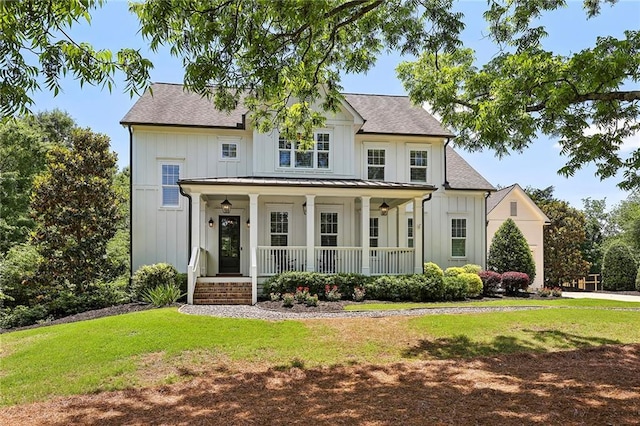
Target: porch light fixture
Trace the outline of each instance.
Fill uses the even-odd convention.
[[[302,207],[304,215],[307,215],[307,202],[305,201],[302,205]]]
[[[226,214],[230,213],[232,205],[228,200],[226,196],[225,199],[221,204],[222,212]]]
[[[250,219],[247,219],[246,224],[247,228],[250,228]]]
[[[208,222],[208,226],[211,228],[215,227],[214,226],[214,221],[212,217],[211,216]]]
[[[379,206],[380,212],[382,216],[386,216],[388,215],[389,207],[383,199],[383,203]]]

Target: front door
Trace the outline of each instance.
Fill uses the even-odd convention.
[[[220,227],[219,234],[219,273],[240,273],[240,216],[219,216]]]

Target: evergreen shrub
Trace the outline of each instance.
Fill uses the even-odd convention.
[[[487,263],[487,269],[500,273],[515,271],[525,273],[531,281],[535,278],[536,269],[534,260],[529,246],[524,236],[513,220],[509,218],[499,227],[494,236],[489,251]]]
[[[501,283],[504,290],[506,294],[511,295],[517,295],[521,290],[526,291],[529,284],[529,278],[526,273],[512,271],[508,271],[502,274],[502,279]]]
[[[605,253],[602,265],[602,285],[605,290],[614,291],[620,291],[633,290],[636,285],[636,278],[638,266],[634,257],[629,247],[623,243],[619,242],[611,245]]]
[[[141,266],[134,274],[130,290],[132,300],[143,300],[144,294],[149,291],[159,286],[166,285],[177,285],[176,281],[178,272],[172,265],[165,263],[157,263],[157,264]]]
[[[500,287],[501,279],[501,274],[494,271],[482,271],[478,274],[483,284],[483,295],[493,295],[497,293]]]

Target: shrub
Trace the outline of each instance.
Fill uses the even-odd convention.
[[[467,286],[467,297],[476,297],[482,294],[483,290],[483,283],[481,279],[477,273],[464,273],[459,275],[460,278],[464,280]]]
[[[176,277],[176,283],[182,295],[177,301],[186,302],[187,295],[188,289],[188,274],[186,273],[178,273]]]
[[[134,274],[130,291],[132,299],[137,300],[142,300],[143,295],[148,291],[162,285],[172,285],[176,287],[177,271],[173,266],[166,263],[157,263],[159,264],[141,266]]]
[[[285,293],[282,298],[284,307],[292,307],[294,303],[294,295],[291,293]]]
[[[496,293],[500,286],[501,280],[501,274],[493,271],[480,271],[478,275],[482,281],[483,287],[483,295],[492,295]]]
[[[35,247],[28,244],[21,244],[15,246],[8,250],[4,257],[0,262],[0,288],[5,296],[5,302],[0,301],[0,306],[8,306],[29,305],[39,292],[32,282],[42,258],[38,253]]]
[[[56,318],[62,317],[92,310],[99,309],[126,303],[131,301],[130,295],[128,291],[128,281],[127,277],[120,277],[114,280],[105,282],[96,281],[86,286],[85,293],[78,294],[68,289],[64,289],[52,294],[52,298],[46,303],[49,314]]]
[[[526,273],[519,272],[509,271],[502,274],[502,286],[506,293],[510,295],[515,295],[521,290],[526,290],[529,285],[529,278]]]
[[[19,305],[12,308],[7,308],[0,310],[0,328],[6,329],[25,326],[32,325],[47,318],[49,313],[46,307],[42,305],[37,305],[30,307],[22,305]]]
[[[465,298],[467,294],[467,284],[465,280],[459,275],[455,276],[445,276],[443,280],[443,291],[442,300],[460,300]]]
[[[342,296],[342,295],[338,290],[338,286],[336,285],[335,284],[332,288],[329,284],[325,285],[325,296],[326,300],[331,301],[337,301],[341,300]]]
[[[537,295],[541,297],[550,297],[552,292],[550,288],[546,287],[542,288],[537,290]]]
[[[554,287],[551,291],[551,295],[554,297],[561,297],[562,295],[562,289],[559,287]]]
[[[466,273],[465,269],[462,267],[448,267],[444,272],[444,276],[447,277],[457,276],[461,274]]]
[[[356,288],[355,286],[352,296],[353,300],[357,302],[361,302],[365,299],[366,293],[366,291],[364,287],[357,286]]]
[[[423,274],[431,278],[435,278],[439,277],[441,279],[443,278],[444,274],[442,269],[436,264],[432,262],[429,262],[424,264],[423,268],[424,270]]]
[[[466,273],[479,274],[479,273],[482,269],[483,268],[479,265],[473,264],[467,264],[462,267]]]
[[[637,270],[638,266],[629,247],[623,243],[619,242],[611,245],[607,250],[604,255],[602,266],[602,282],[604,290],[615,291],[634,290],[634,285],[636,281]]]
[[[173,304],[179,299],[182,295],[179,288],[174,284],[165,284],[156,287],[150,290],[146,290],[143,295],[143,301],[147,302],[151,304],[156,307],[160,307]]]
[[[639,291],[640,291],[640,265],[637,272],[636,281],[636,290]]]
[[[488,269],[501,273],[512,271],[524,272],[532,281],[535,277],[535,263],[529,246],[523,234],[512,219],[508,218],[498,229],[494,235],[489,251],[488,258]]]
[[[304,301],[305,305],[309,307],[316,306],[318,305],[318,298],[317,294],[312,295],[308,295]]]

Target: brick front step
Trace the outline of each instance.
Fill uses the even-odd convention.
[[[194,304],[199,305],[206,305],[239,304],[250,305],[252,302],[252,287],[251,283],[242,282],[238,283],[230,282],[215,283],[205,282],[198,282],[194,292]]]

